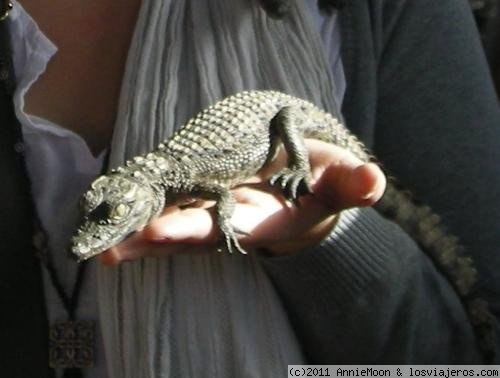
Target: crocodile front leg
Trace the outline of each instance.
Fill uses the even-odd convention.
[[[195,184],[191,193],[194,197],[207,200],[213,200],[216,202],[215,209],[216,221],[224,240],[222,241],[223,249],[227,250],[230,253],[237,251],[243,254],[247,253],[240,245],[237,239],[237,234],[242,234],[246,235],[248,234],[234,228],[231,223],[231,218],[234,211],[235,202],[234,198],[229,189],[223,186],[214,184]]]
[[[270,178],[270,185],[280,184],[285,196],[288,200],[296,202],[298,195],[311,193],[311,182],[312,180],[307,149],[304,142],[303,134],[305,118],[303,113],[300,108],[288,106],[280,110],[271,122],[271,133],[278,136],[282,142],[288,158],[287,166],[282,169]]]

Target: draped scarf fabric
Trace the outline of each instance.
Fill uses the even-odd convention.
[[[128,58],[110,157],[111,167],[122,164],[125,159],[152,149],[184,122],[203,108],[228,95],[247,89],[275,89],[308,99],[339,117],[338,107],[333,98],[333,83],[323,50],[320,37],[304,2],[296,2],[286,20],[274,20],[268,17],[255,0],[143,0]],[[254,255],[231,255],[201,252],[160,259],[145,259],[113,268],[100,268],[98,275],[100,316],[110,377],[247,377],[284,376],[287,364],[304,363],[304,358],[287,316],[269,279],[262,270]]]

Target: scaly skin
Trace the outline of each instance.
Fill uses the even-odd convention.
[[[288,156],[288,165],[271,177],[270,182],[281,187],[286,198],[294,202],[299,195],[310,192],[310,168],[304,138],[320,139],[348,150],[365,162],[372,159],[361,142],[334,118],[307,101],[274,91],[250,91],[228,97],[203,111],[180,128],[171,138],[160,144],[155,151],[135,158],[110,173],[97,179],[82,198],[83,220],[72,240],[71,250],[80,262],[100,253],[123,240],[134,231],[140,230],[166,206],[176,204],[188,197],[216,200],[216,220],[221,232],[224,250],[246,253],[238,243],[237,234],[230,222],[234,206],[234,200],[229,189],[251,177],[275,157],[278,146],[282,144]],[[440,220],[428,207],[415,205],[407,195],[389,184],[386,193],[377,206],[380,212],[400,225],[431,257],[448,278],[462,299],[476,328],[481,347],[490,358],[494,349],[492,317],[485,303],[474,296],[473,287],[476,275],[471,259],[463,256],[464,252],[457,238],[447,233]]]
[[[309,192],[310,170],[307,152],[303,142],[303,137],[320,139],[351,150],[361,159],[368,160],[369,156],[359,141],[331,116],[310,103],[278,92],[266,91],[251,91],[229,97],[204,110],[184,125],[168,140],[160,144],[156,150],[145,155],[136,157],[108,175],[98,178],[84,195],[82,203],[84,219],[72,241],[72,250],[79,260],[84,260],[96,255],[116,244],[133,232],[141,229],[166,206],[174,204],[185,196],[216,200],[217,220],[225,240],[225,248],[230,252],[237,251],[245,253],[237,241],[236,234],[230,223],[234,202],[229,189],[252,176],[274,157],[279,144],[283,144],[289,156],[289,165],[271,178],[271,182],[282,187],[287,198],[294,201],[300,192]]]

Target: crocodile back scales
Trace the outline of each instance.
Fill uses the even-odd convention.
[[[229,186],[240,182],[256,173],[268,161],[273,136],[270,127],[273,117],[282,109],[289,106],[301,108],[307,117],[308,122],[303,122],[301,133],[304,137],[322,140],[350,150],[363,161],[369,160],[369,155],[362,144],[333,117],[309,102],[286,94],[274,91],[246,91],[226,98],[209,107],[201,112],[182,126],[153,152],[155,155],[177,160],[192,178],[202,177],[206,180]],[[132,170],[135,163],[129,161],[129,165]]]

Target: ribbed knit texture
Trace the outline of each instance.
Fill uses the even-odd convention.
[[[474,335],[463,308],[451,285],[438,273],[430,260],[398,226],[384,219],[372,209],[353,209],[344,212],[331,235],[318,246],[290,256],[280,257],[261,257],[261,262],[272,279],[283,299],[310,361],[314,363],[362,364],[381,363],[461,363],[483,361],[475,345]],[[435,332],[418,332],[433,328]],[[428,352],[443,349],[441,353]],[[454,352],[450,345],[458,346]]]
[[[388,273],[389,268],[390,251],[394,248],[392,234],[387,232],[381,225],[376,223],[377,216],[368,217],[360,212],[359,208],[343,212],[339,221],[331,235],[318,246],[289,256],[268,258],[260,260],[276,282],[286,281],[287,276],[293,276],[298,280],[297,285],[303,288],[305,292],[322,294],[322,301],[331,301],[340,307],[355,296],[368,290],[373,282],[378,282],[380,278]],[[309,275],[304,276],[301,272],[315,270],[315,277],[325,277],[325,280],[316,279],[312,280]],[[364,254],[357,252],[367,250]],[[356,238],[351,237],[356,234]]]

